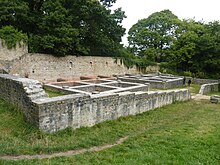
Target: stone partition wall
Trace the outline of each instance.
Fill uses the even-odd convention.
[[[220,83],[211,83],[209,84],[203,84],[200,89],[199,94],[202,94],[203,95],[213,91],[220,91]]]
[[[33,102],[35,100],[41,98],[46,98],[48,97],[44,90],[43,91],[42,86],[40,82],[36,80],[26,79],[28,78],[22,78],[7,74],[0,74],[0,98],[12,103],[13,104],[23,111],[24,114],[27,120],[28,121],[38,126],[39,124],[39,112],[36,108]]]
[[[137,83],[146,84],[150,84],[150,88],[153,89],[153,88],[156,89],[164,89],[171,88],[182,87],[183,85],[183,78],[181,77],[175,77],[174,79],[166,80],[160,79],[162,80],[154,79],[146,79],[139,77],[134,76],[130,77],[126,77],[127,76],[123,77],[118,77],[119,80],[127,82]]]
[[[129,91],[118,93],[107,93],[90,95],[82,94],[71,94],[52,98],[48,98],[43,89],[39,81],[23,78],[21,78],[5,74],[0,74],[0,98],[4,99],[18,106],[24,113],[28,121],[35,124],[37,126],[43,131],[52,133],[69,127],[76,128],[87,126],[91,126],[104,121],[117,119],[122,116],[135,115],[169,104],[171,104],[176,101],[185,101],[190,99],[190,92],[186,89],[172,90],[168,90],[153,92],[146,92],[142,91],[136,92],[129,92]]]
[[[9,66],[2,66],[8,73],[13,74],[19,75],[22,77],[26,77],[37,80],[42,81],[53,81],[59,78],[68,79],[74,79],[78,78],[82,76],[87,76],[94,77],[99,75],[102,76],[111,76],[115,74],[124,74],[128,73],[133,74],[137,74],[141,72],[135,66],[129,69],[125,66],[119,62],[117,64],[115,59],[111,57],[87,56],[75,56],[71,55],[63,57],[56,57],[52,55],[44,54],[38,54],[26,54],[19,58],[14,60],[10,61]],[[146,72],[156,72],[159,70],[159,66],[150,66],[146,68]]]
[[[219,80],[209,79],[203,79],[197,78],[193,78],[192,81],[193,83],[201,85],[203,84],[207,84],[220,82]],[[187,84],[187,81],[186,82]]]

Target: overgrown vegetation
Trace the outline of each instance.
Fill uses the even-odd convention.
[[[124,117],[114,121],[110,121],[99,124],[90,128],[81,128],[76,130],[68,129],[52,134],[41,133],[36,127],[30,125],[25,122],[22,114],[14,107],[0,99],[0,155],[11,155],[51,153],[82,148],[88,148],[114,142],[118,139],[122,137],[128,136],[128,139],[122,145],[114,147],[110,149],[96,153],[86,153],[78,156],[57,158],[40,160],[26,160],[16,161],[17,164],[32,164],[36,163],[41,164],[111,164],[136,164],[151,163],[155,164],[172,163],[180,164],[185,163],[189,164],[202,163],[215,164],[220,161],[220,144],[219,140],[220,134],[220,123],[219,119],[220,115],[220,105],[207,102],[196,102],[192,101],[181,103],[177,103],[158,109],[135,116]],[[0,160],[0,164],[11,164],[15,162],[9,161]]]
[[[0,39],[3,39],[2,44],[8,48],[8,49],[15,48],[17,44],[18,44],[22,43],[20,42],[27,43],[27,35],[26,35],[20,31],[19,31],[12,26],[4,26],[4,27],[0,29]]]
[[[120,56],[115,57],[116,61],[117,64],[119,61],[121,65],[122,63],[128,68],[136,67],[138,69],[144,73],[146,68],[147,67],[152,65],[156,65],[158,63],[148,60],[149,59],[145,59],[139,56],[136,56],[130,52],[126,49],[125,48],[121,48],[119,55]]]

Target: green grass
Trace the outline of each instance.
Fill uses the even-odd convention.
[[[201,85],[195,84],[191,84],[190,87],[188,86],[185,88],[189,89],[192,95],[198,94],[200,89]]]
[[[209,95],[211,96],[212,95],[220,95],[220,91],[213,91],[206,94]]]
[[[53,134],[46,134],[38,131],[36,127],[30,125],[25,122],[21,114],[12,106],[1,100],[0,101],[0,155],[16,155],[25,154],[48,153],[52,153],[56,152],[82,148],[88,148],[109,143],[113,143],[121,137],[128,136],[128,139],[121,145],[99,152],[89,152],[80,155],[69,157],[63,157],[39,160],[30,160],[10,161],[0,160],[0,164],[90,164],[165,164],[220,164],[220,104],[212,104],[208,102],[198,102],[192,101],[172,104],[162,108],[154,110],[135,116],[124,117],[114,121],[110,121],[102,123],[90,128],[83,128],[75,130],[69,129]]]
[[[162,89],[151,89],[151,91],[165,90],[172,89],[181,89],[185,88],[189,89],[189,90],[192,96],[193,95],[198,94],[200,89],[201,85],[196,84],[192,84],[189,86],[184,86],[172,88]]]
[[[60,92],[56,91],[54,91],[46,88],[44,89],[46,93],[47,93],[49,97],[54,97],[66,95]]]

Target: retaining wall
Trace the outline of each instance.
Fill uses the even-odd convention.
[[[210,92],[215,91],[220,91],[220,83],[212,83],[208,84],[203,84],[200,89],[199,94],[202,94],[203,95]]]
[[[64,129],[68,127],[77,128],[85,126],[92,126],[98,123],[108,120],[113,120],[123,116],[139,114],[168,104],[171,104],[176,101],[184,101],[190,99],[190,92],[186,89],[151,92],[131,92],[113,93],[97,94],[93,95],[73,94],[51,98],[47,97],[41,85],[38,81],[13,76],[4,74],[0,74],[0,96],[1,98],[9,101],[18,106],[23,110],[25,115],[28,120],[36,125],[42,130],[46,132],[55,132]]]

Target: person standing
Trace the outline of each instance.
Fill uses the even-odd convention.
[[[185,83],[186,79],[184,75],[183,82],[183,86],[185,86]]]
[[[191,79],[189,79],[188,82],[188,86],[192,85],[191,84]]]

